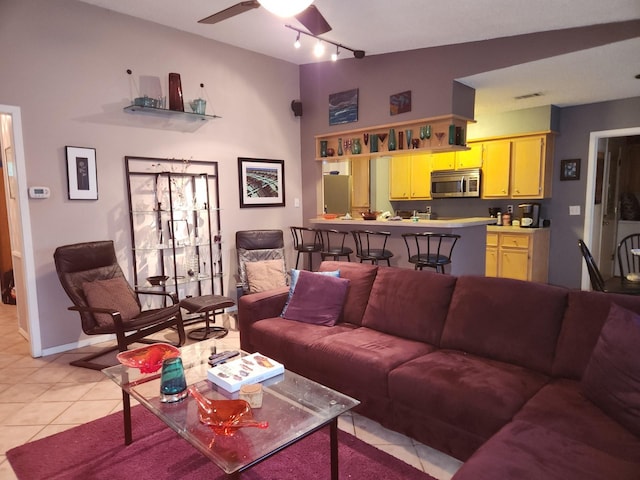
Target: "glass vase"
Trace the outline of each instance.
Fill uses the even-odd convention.
[[[389,151],[395,151],[396,149],[396,137],[395,130],[396,129],[392,128],[389,131],[389,136],[387,145]]]

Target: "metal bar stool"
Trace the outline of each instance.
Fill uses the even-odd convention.
[[[216,311],[226,308],[234,306],[235,302],[231,298],[218,295],[203,295],[205,296],[189,297],[179,302],[180,306],[192,314],[197,314],[204,313],[205,326],[191,330],[187,335],[189,338],[197,340],[204,340],[214,336],[217,338],[222,338],[228,334],[228,330],[223,327],[214,326],[210,324],[210,319],[215,320]]]
[[[414,270],[421,270],[425,267],[433,268],[438,272],[444,274],[446,265],[451,264],[451,257],[453,249],[460,235],[443,233],[420,232],[422,233],[409,233],[401,234],[407,247],[409,262],[414,264]]]
[[[322,249],[320,253],[322,261],[328,258],[338,261],[340,257],[346,256],[348,261],[350,262],[350,256],[353,252],[353,249],[344,245],[348,232],[340,231],[333,229],[321,229],[317,231],[320,233],[322,245]]]
[[[355,241],[356,251],[356,256],[360,259],[360,263],[366,261],[370,261],[374,264],[378,264],[379,261],[386,261],[390,267],[390,258],[394,256],[391,251],[386,249],[386,243],[388,238],[391,234],[388,232],[361,230],[356,230],[351,232]]]
[[[322,250],[322,240],[319,233],[316,229],[305,227],[296,227],[292,226],[290,227],[293,238],[294,248],[297,252],[296,264],[295,268],[298,269],[298,265],[301,254],[305,254],[308,256],[309,270],[312,271],[312,254]]]

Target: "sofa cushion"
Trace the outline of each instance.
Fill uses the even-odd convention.
[[[336,323],[342,312],[350,280],[326,275],[319,275],[311,272],[301,271],[296,286],[283,318],[321,325],[331,326]]]
[[[533,398],[528,401],[515,417],[515,419],[542,426],[574,441],[588,445],[596,449],[626,460],[640,460],[640,439],[622,426],[585,397],[579,381],[564,379],[557,379],[544,386]]]
[[[565,288],[536,283],[503,278],[464,276],[458,279],[452,298],[440,345],[443,348],[455,349],[537,370],[546,374],[550,373],[568,292]]]
[[[282,311],[281,316],[284,316],[292,297],[299,278],[300,270],[292,269],[290,271],[290,278],[289,293],[285,304]],[[336,277],[340,277],[340,273],[339,269],[334,271],[320,272],[311,272],[314,273]]]
[[[640,476],[640,464],[636,461],[622,459],[565,436],[544,426],[519,420],[515,420],[507,425],[474,453],[453,476],[452,480],[495,480],[499,479],[536,480],[637,480]]]
[[[456,280],[454,276],[438,274],[430,271],[422,271],[385,267],[380,267],[371,291],[369,302],[363,320],[363,326],[401,337],[430,343],[434,345],[438,344]]]
[[[319,267],[319,271],[324,271],[340,270],[340,277],[349,279],[350,283],[343,312],[343,321],[357,325],[361,325],[363,316],[369,299],[370,292],[378,270],[378,266],[347,262],[327,261],[323,261]]]
[[[537,372],[506,363],[449,350],[439,350],[428,355],[416,358],[395,368],[389,375],[389,394],[392,400],[415,410],[426,412],[440,421],[487,439],[512,419],[513,415],[546,383],[548,377]]]
[[[604,411],[621,424],[640,437],[640,316],[615,304],[611,308],[608,318],[604,326],[582,379],[582,385],[585,395]]]
[[[112,309],[118,311],[123,321],[126,322],[136,317],[141,313],[141,309],[135,294],[126,280],[122,277],[116,277],[109,279],[92,281],[83,283],[83,291],[85,295],[88,306],[95,308],[101,308]],[[111,314],[103,313],[95,313],[94,316],[98,324],[102,327],[113,327],[113,318]]]
[[[306,361],[320,369],[325,376],[332,378],[332,386],[340,390],[346,388],[350,391],[355,387],[361,391],[366,388],[368,394],[372,394],[388,397],[387,379],[389,371],[407,361],[433,351],[434,347],[418,342],[401,338],[364,327],[315,340],[306,354]]]
[[[246,274],[250,293],[258,293],[286,286],[286,275],[284,269],[284,260],[279,259],[252,262],[245,263]]]
[[[569,292],[567,308],[565,312],[553,367],[553,375],[576,379],[580,379],[588,363],[612,304],[615,303],[640,315],[640,296],[574,290]]]

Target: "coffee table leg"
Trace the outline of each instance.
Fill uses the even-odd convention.
[[[125,445],[130,445],[132,442],[132,434],[131,413],[130,398],[129,394],[123,391],[123,409],[124,425]]]
[[[330,424],[330,444],[331,466],[331,480],[339,480],[338,461],[338,432],[337,417]]]

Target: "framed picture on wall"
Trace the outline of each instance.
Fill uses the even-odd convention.
[[[354,122],[358,121],[358,105],[359,89],[352,89],[352,90],[331,94],[329,96],[329,125],[335,125]]]
[[[240,200],[240,208],[281,206],[285,206],[284,160],[276,160],[245,158],[238,157],[238,165]]]
[[[71,200],[98,200],[96,163],[96,150],[92,148],[66,146],[67,171],[68,187],[68,198]]]
[[[580,159],[566,159],[561,161],[560,181],[575,180],[579,180],[580,176]]]

